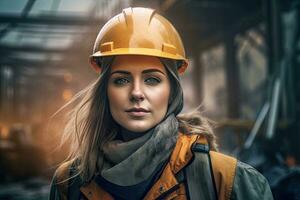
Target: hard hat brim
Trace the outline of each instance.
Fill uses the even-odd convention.
[[[110,56],[129,55],[138,55],[153,56],[157,57],[166,58],[170,59],[179,60],[183,61],[183,65],[178,69],[179,73],[183,73],[187,67],[188,63],[188,60],[178,54],[175,55],[170,53],[161,51],[156,49],[138,48],[117,48],[119,49],[114,49],[111,51],[102,52],[98,51],[91,55],[91,58],[103,57]]]

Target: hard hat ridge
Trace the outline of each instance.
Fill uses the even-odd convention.
[[[155,12],[155,10],[147,8],[135,7],[137,8],[126,8],[119,14],[109,20],[100,31],[95,42],[93,53],[91,56],[91,62],[96,71],[101,71],[101,66],[97,65],[96,59],[107,56],[130,55],[140,55],[153,56],[175,60],[182,61],[182,66],[179,67],[178,72],[183,73],[188,64],[187,60],[185,57],[185,51],[180,37],[178,33],[171,23],[165,18]]]

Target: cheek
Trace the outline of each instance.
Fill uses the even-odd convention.
[[[116,110],[122,105],[122,102],[124,102],[124,98],[127,98],[124,96],[126,96],[124,92],[124,91],[121,90],[116,88],[112,87],[109,86],[107,90],[107,93],[109,104],[111,111]]]
[[[170,93],[170,89],[169,85],[164,85],[163,87],[157,88],[149,91],[151,94],[149,96],[150,101],[154,107],[158,110],[162,112],[165,112],[167,110],[169,99]]]

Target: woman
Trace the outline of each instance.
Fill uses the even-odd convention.
[[[100,73],[98,80],[82,92],[83,100],[73,111],[64,133],[66,142],[71,140],[73,145],[67,161],[58,168],[52,182],[50,199],[147,199],[193,199],[272,199],[272,194],[264,177],[251,167],[232,158],[216,152],[215,137],[207,120],[197,112],[183,115],[178,115],[183,106],[183,94],[178,74],[183,73],[188,64],[180,37],[170,22],[150,9],[144,8],[128,8],[107,22],[101,30],[96,40],[91,62],[96,71]]]

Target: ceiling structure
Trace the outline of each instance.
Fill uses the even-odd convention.
[[[96,77],[92,70],[87,70],[89,65],[88,58],[92,50],[93,43],[99,30],[108,19],[121,11],[124,7],[137,6],[152,7],[169,19],[179,31],[185,45],[188,57],[192,57],[195,53],[202,52],[211,47],[226,41],[230,36],[242,33],[252,27],[256,26],[263,21],[264,14],[263,10],[265,6],[261,0],[242,1],[236,0],[158,0],[151,1],[145,0],[103,0],[99,1],[85,0],[54,0],[50,1],[42,0],[28,0],[18,1],[2,0],[0,4],[0,68],[2,72],[0,83],[0,108],[4,101],[9,101],[8,92],[3,88],[12,83],[15,99],[24,99],[24,94],[18,95],[22,91],[28,99],[40,94],[50,88],[55,88],[54,84],[61,84],[61,87],[68,88],[70,83],[66,83],[64,76],[71,74],[73,80],[72,85],[73,89],[77,91]],[[258,33],[263,35],[265,30],[257,29]],[[13,73],[13,77],[6,76]]]
[[[3,1],[0,12],[0,47],[1,57],[0,64],[5,64],[34,66],[44,62],[49,63],[65,58],[66,52],[71,52],[72,55],[89,55],[93,41],[98,30],[109,17],[114,14],[120,12],[122,7],[133,6],[148,6],[155,7],[159,12],[168,17],[179,31],[186,45],[187,53],[201,49],[203,50],[222,41],[229,32],[241,32],[258,23],[262,20],[262,4],[260,0],[248,1],[226,0],[228,1],[212,0],[208,1],[192,0],[138,1],[84,1],[77,1],[73,2],[65,0],[42,1],[44,5],[35,0],[30,0],[26,1],[16,1],[14,6],[12,1]],[[88,49],[79,48],[87,42]]]

